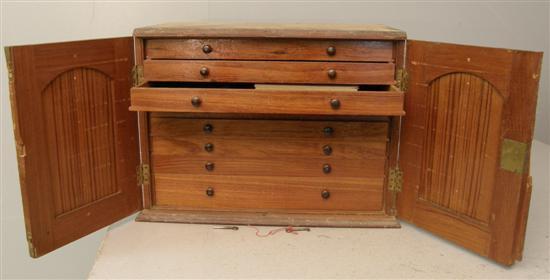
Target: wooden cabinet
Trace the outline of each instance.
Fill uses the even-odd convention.
[[[10,79],[11,97],[27,235],[31,256],[38,257],[139,210],[138,220],[164,222],[349,227],[399,227],[400,218],[502,264],[510,265],[521,258],[530,195],[529,158],[542,53],[405,40],[405,32],[380,25],[264,25],[169,24],[135,29],[133,38],[124,38],[10,47],[6,50]]]

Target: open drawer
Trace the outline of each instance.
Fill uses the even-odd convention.
[[[131,88],[131,111],[167,112],[204,113],[267,114],[300,115],[332,115],[355,116],[395,116],[404,115],[403,105],[404,99],[403,93],[393,86],[362,86],[356,91],[333,90],[329,91],[323,90],[280,90],[245,88],[214,88],[194,87],[184,83],[149,83],[142,86]]]

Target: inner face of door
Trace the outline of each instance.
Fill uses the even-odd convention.
[[[422,154],[420,185],[418,195],[420,201],[434,205],[458,216],[477,221],[487,225],[490,219],[493,188],[496,170],[498,166],[500,125],[502,117],[503,99],[499,92],[487,81],[477,76],[467,73],[455,72],[438,77],[430,82],[427,89],[426,101],[424,146]]]

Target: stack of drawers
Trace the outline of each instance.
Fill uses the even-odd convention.
[[[384,211],[386,174],[390,125],[389,116],[403,115],[403,94],[393,86],[395,82],[394,48],[393,41],[270,39],[231,39],[156,38],[144,40],[143,76],[146,83],[132,89],[131,110],[148,112],[148,136],[150,165],[152,174],[152,207],[163,209],[218,211],[284,212],[377,213]],[[359,91],[339,90],[307,90],[296,88],[285,90],[255,89],[254,84],[324,85],[355,85]]]

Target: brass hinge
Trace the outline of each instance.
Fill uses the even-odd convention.
[[[389,182],[388,186],[390,191],[395,192],[400,192],[402,191],[403,179],[403,172],[398,168],[400,167],[396,167],[389,170]]]
[[[12,61],[11,48],[9,47],[5,47],[4,49],[5,53],[6,65],[7,65],[8,73],[8,78],[10,82],[12,81],[13,77],[13,66]]]
[[[396,86],[402,91],[406,91],[408,88],[409,79],[408,72],[405,70],[407,69],[398,69],[397,72],[396,82]]]
[[[27,230],[26,234],[28,246],[30,256],[33,258],[37,258],[38,257],[37,250],[33,243],[32,236],[32,234],[28,231]]]
[[[136,171],[137,177],[137,181],[138,185],[145,185],[149,184],[150,180],[150,169],[148,164],[141,164],[137,166]]]
[[[132,70],[132,72],[133,86],[137,86],[141,85],[144,81],[143,70],[143,66],[139,65],[135,65]]]
[[[523,142],[516,141],[511,139],[504,139],[502,143],[500,165],[501,169],[508,171],[517,173],[521,174],[524,172],[525,162],[527,157],[528,149],[528,144]]]

